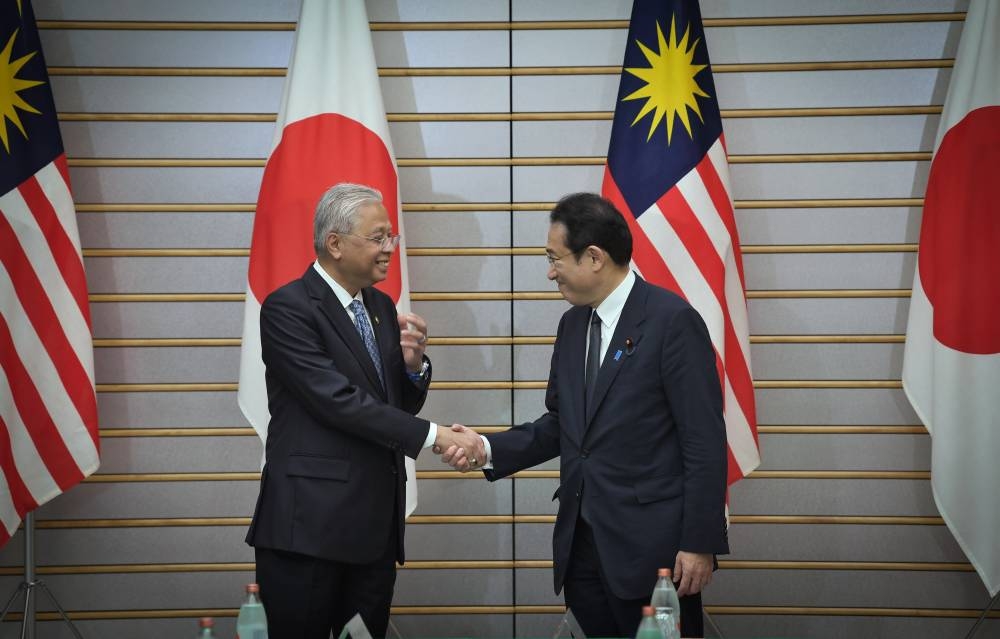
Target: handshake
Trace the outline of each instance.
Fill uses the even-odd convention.
[[[479,434],[463,425],[456,423],[449,427],[438,425],[436,438],[431,451],[441,456],[442,462],[446,463],[463,473],[480,468],[488,462],[484,440]]]

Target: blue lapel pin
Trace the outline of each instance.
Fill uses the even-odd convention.
[[[621,350],[617,350],[614,356],[614,360],[618,362],[622,354],[622,352]]]

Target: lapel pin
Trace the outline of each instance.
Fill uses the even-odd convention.
[[[635,345],[631,338],[626,338],[625,342],[626,352],[626,356],[631,356],[635,349]]]
[[[614,356],[614,360],[618,362],[622,354],[622,352],[621,350],[617,350]]]
[[[379,325],[379,320],[378,316],[373,316],[374,321],[376,325]]]

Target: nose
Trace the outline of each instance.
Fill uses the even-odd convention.
[[[548,269],[547,275],[547,279],[551,281],[555,280],[557,276],[556,269],[554,265],[550,265]]]

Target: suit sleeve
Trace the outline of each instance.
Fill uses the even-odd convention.
[[[483,470],[487,480],[494,481],[552,459],[560,454],[560,431],[558,391],[558,361],[564,317],[560,322],[551,360],[545,403],[547,412],[535,421],[515,426],[504,432],[486,435],[491,445],[493,470]]]
[[[317,330],[315,315],[309,305],[279,291],[266,300],[260,313],[262,354],[268,372],[320,423],[383,446],[401,451],[412,457],[417,456],[427,435],[429,422],[383,402],[355,384],[342,372]],[[353,354],[345,347],[336,355],[353,359]],[[420,403],[411,399],[409,408],[417,409]]]
[[[727,553],[728,549],[725,519],[725,502],[727,467],[727,441],[722,409],[722,399],[715,352],[703,319],[693,308],[685,308],[674,315],[665,337],[661,368],[664,388],[677,425],[683,462],[684,508],[679,548],[684,551],[704,553]]]
[[[399,360],[395,374],[399,376],[400,380],[401,395],[400,408],[415,416],[422,408],[426,399],[432,377],[433,371],[429,357],[425,353],[423,360],[429,365],[425,379],[415,382],[411,380],[407,372],[405,362]],[[398,325],[395,319],[397,311],[395,306],[387,295],[382,295],[377,292],[383,303],[383,316],[394,318],[392,324],[396,344],[400,341],[401,333]]]

